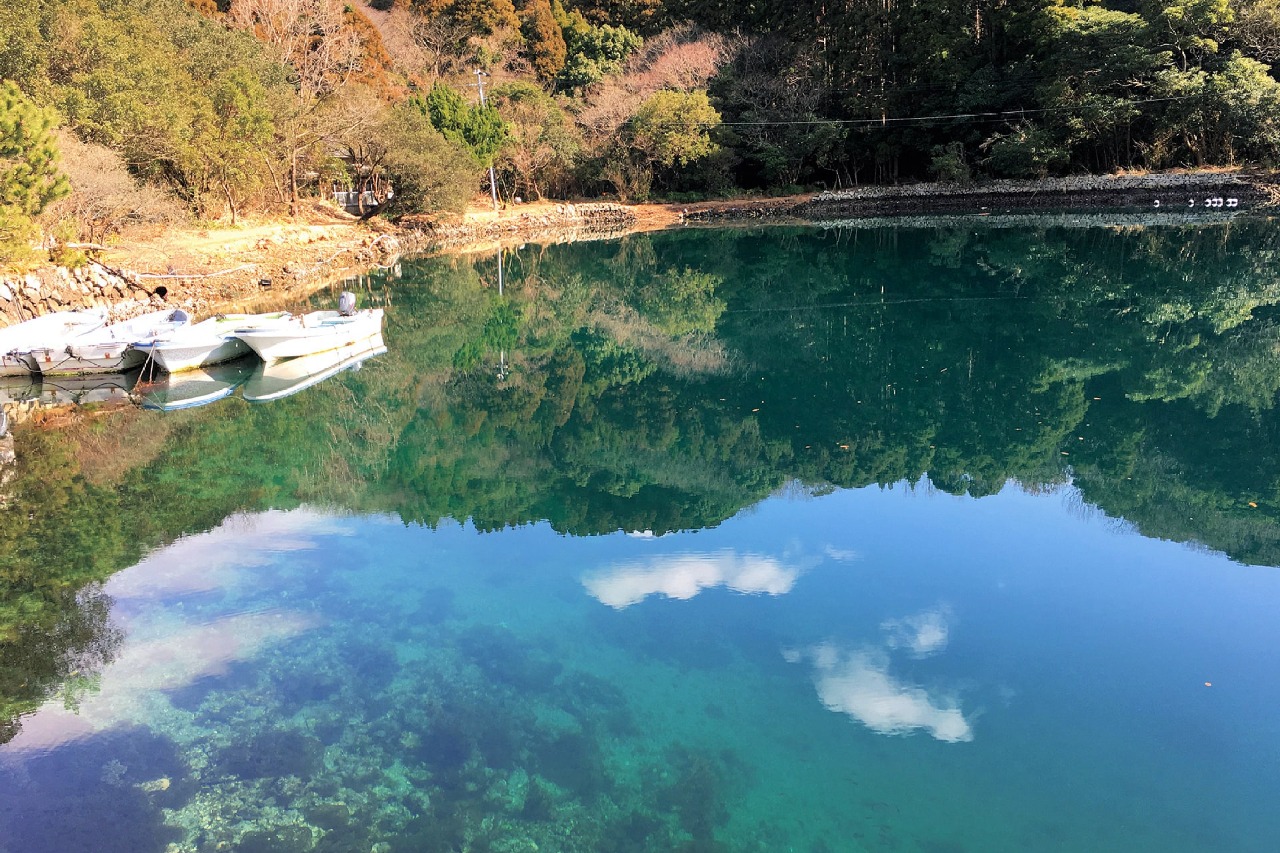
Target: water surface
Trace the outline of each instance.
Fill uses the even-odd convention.
[[[388,306],[387,354],[287,399],[256,407],[234,398],[185,412],[133,412],[64,432],[23,432],[0,523],[0,702],[8,720],[0,753],[0,851],[652,851],[1270,850],[1280,829],[1273,804],[1280,791],[1278,501],[1276,229],[1268,220],[1181,227],[995,227],[976,218],[936,227],[682,232],[505,253],[501,296],[495,256],[420,261],[362,282],[364,300]]]

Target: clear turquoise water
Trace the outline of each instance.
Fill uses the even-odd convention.
[[[1112,405],[1102,391],[1129,379],[1106,376],[1067,384],[1095,406],[1076,420],[1054,414],[1061,441],[981,497],[935,489],[928,478],[836,487],[791,473],[718,523],[571,536],[551,509],[480,529],[465,516],[424,525],[397,513],[306,499],[290,508],[246,507],[160,547],[103,583],[120,645],[87,685],[61,689],[0,750],[0,851],[703,851],[1268,851],[1280,835],[1280,619],[1280,574],[1248,549],[1269,536],[1264,524],[1235,553],[1141,534],[1140,527],[1188,525],[1205,506],[1252,521],[1269,510],[1270,491],[1239,483],[1272,464],[1273,448],[1229,436],[1265,432],[1274,417],[1269,407],[1187,416],[1175,394],[1137,430],[1152,447],[1115,482],[1101,483],[1106,453],[1080,458],[1101,422],[1125,422],[1137,392]],[[509,481],[535,491],[579,451],[563,437],[540,469],[517,448],[477,432],[462,453],[502,453],[509,473],[455,478],[459,495]],[[690,380],[660,367],[647,382],[716,382],[709,405],[788,367],[758,353],[736,379]],[[991,402],[997,426],[1046,410],[1047,385]],[[1051,321],[1017,350],[992,331],[1012,366],[1042,357]],[[1138,495],[1123,485],[1160,466],[1195,472]],[[920,425],[892,406],[875,419],[890,445]],[[913,352],[887,341],[851,366],[855,378],[890,352]],[[395,492],[411,478],[384,467],[367,488]],[[326,393],[343,402],[374,375],[341,378]],[[1189,482],[1219,497],[1197,503],[1169,485]],[[720,328],[742,321],[729,283]],[[804,397],[805,388],[783,381],[762,397]],[[835,395],[796,415],[843,411]],[[1191,442],[1205,420],[1224,446]],[[1115,506],[1139,507],[1131,520],[1089,498],[1088,489]],[[1260,509],[1226,496],[1236,487],[1262,497]],[[946,449],[947,423],[920,440]],[[139,482],[160,489],[162,459]],[[641,487],[629,500],[648,505],[662,498]],[[939,396],[921,412],[957,408]],[[687,243],[655,247],[688,258]],[[977,418],[965,419],[974,434],[990,434]],[[635,386],[620,399],[651,400]],[[849,237],[825,249],[841,258]],[[1258,337],[1261,312],[1244,323]],[[216,415],[235,423],[248,409]],[[904,307],[894,322],[916,322]]]

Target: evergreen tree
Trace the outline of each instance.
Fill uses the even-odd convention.
[[[464,146],[481,166],[491,166],[495,157],[509,138],[509,131],[496,109],[490,106],[469,106],[458,92],[441,83],[436,83],[424,99],[415,99],[418,108],[429,118],[432,125],[447,139]]]
[[[22,255],[34,229],[34,219],[48,204],[70,192],[68,183],[57,167],[57,149],[52,132],[57,122],[54,112],[39,107],[22,93],[14,82],[0,82],[0,263],[6,263]]]
[[[565,65],[567,50],[564,34],[553,12],[549,0],[529,0],[522,13],[522,29],[526,44],[526,52],[539,79],[545,81],[553,79]]]

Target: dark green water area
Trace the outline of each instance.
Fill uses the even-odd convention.
[[[359,280],[363,303],[385,305],[387,353],[289,398],[258,406],[235,397],[185,412],[126,410],[62,428],[17,431],[18,462],[0,485],[0,843],[2,853],[323,853],[663,851],[1127,851],[1275,851],[1280,820],[1280,223],[1264,219],[1173,225],[973,217],[923,226],[691,230],[576,244],[522,247],[497,254],[413,261]]]

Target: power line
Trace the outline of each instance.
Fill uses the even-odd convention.
[[[980,120],[985,121],[1014,118],[1035,114],[1078,111],[1083,107],[1065,105],[1060,106],[984,112],[961,113],[920,116],[844,119],[831,118],[815,119],[736,121],[723,121],[717,126],[798,126],[831,125],[862,126],[937,122],[942,121]],[[1114,102],[1114,106],[1133,106],[1187,100],[1197,95],[1184,95]],[[705,124],[710,127],[715,125]]]

